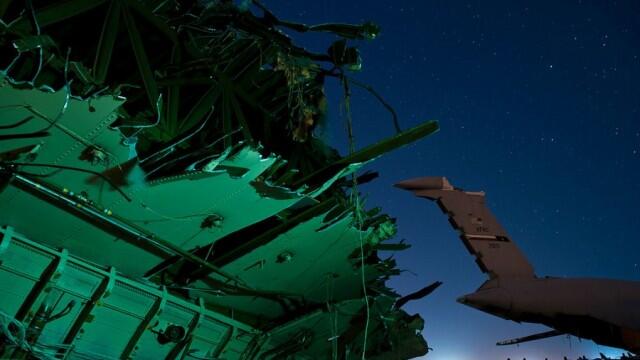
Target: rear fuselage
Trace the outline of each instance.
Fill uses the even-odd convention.
[[[541,323],[567,333],[584,338],[591,339],[601,344],[626,349],[633,352],[640,352],[640,282],[600,279],[578,278],[496,278],[485,283],[475,293],[467,295],[458,300],[462,303],[503,318],[521,322]]]

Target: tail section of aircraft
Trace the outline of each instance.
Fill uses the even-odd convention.
[[[476,257],[476,262],[484,273],[488,273],[491,279],[502,278],[535,278],[534,270],[524,255],[501,226],[485,204],[485,192],[469,192],[453,187],[445,177],[423,177],[400,182],[395,186],[413,192],[416,196],[435,201],[443,212],[448,215],[449,221],[455,229],[459,231],[460,237],[469,251]]]

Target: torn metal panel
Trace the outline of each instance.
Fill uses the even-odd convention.
[[[253,190],[249,183],[274,164],[275,157],[264,157],[247,146],[221,163],[225,166],[250,169],[240,178],[234,178],[223,171],[212,173],[192,173],[145,183],[140,169],[138,177],[121,184],[120,189],[134,197],[134,204],[129,203],[108,184],[94,175],[52,168],[23,166],[24,170],[40,175],[47,175],[46,180],[93,203],[100,204],[107,212],[121,217],[143,227],[151,233],[174,241],[175,245],[191,248],[207,243],[245,226],[281,211],[301,199],[302,195],[295,194],[287,201],[272,201]],[[34,113],[39,115],[18,128],[25,132],[33,132],[51,125],[50,136],[36,139],[19,139],[0,142],[2,152],[34,145],[38,145],[38,151],[28,159],[38,163],[76,167],[92,171],[101,172],[126,160],[129,155],[129,147],[122,144],[123,136],[107,127],[114,121],[114,110],[123,103],[108,96],[89,101],[68,99],[63,90],[53,93],[36,90],[15,89],[6,84],[0,88],[8,122],[13,123]],[[114,241],[114,235],[104,233],[90,225],[68,216],[63,212],[17,189],[12,188],[1,195],[0,212],[9,224],[24,229],[33,237],[46,239],[56,246],[66,246],[81,255],[97,262],[117,266],[132,274],[142,274],[161,259],[139,251],[124,241]],[[139,261],[131,266],[118,262],[121,252],[138,252]],[[208,228],[202,226],[204,219],[215,214],[223,220],[220,226]],[[254,210],[249,214],[236,204],[250,204]],[[176,207],[176,193],[181,193],[182,207]],[[55,110],[54,103],[60,110],[42,114],[38,109]],[[51,216],[33,218],[33,213],[47,213]],[[87,149],[98,151],[96,155],[87,154]],[[103,154],[100,160],[86,157]],[[98,254],[96,248],[103,249]]]
[[[261,290],[272,292],[276,297],[272,299],[266,298],[243,298],[224,296],[200,289],[211,289],[206,280],[190,283],[193,288],[192,296],[202,296],[209,302],[274,319],[285,316],[288,311],[295,311],[299,306],[351,299],[362,298],[362,271],[371,295],[381,291],[387,292],[383,286],[378,290],[374,290],[372,283],[375,279],[390,275],[394,268],[386,268],[379,263],[369,264],[368,258],[364,269],[362,270],[359,255],[361,241],[367,258],[371,247],[370,242],[386,240],[376,236],[376,228],[368,229],[364,231],[355,228],[352,213],[344,212],[338,218],[327,216],[333,211],[324,212],[300,223],[265,243],[261,243],[240,257],[222,267],[226,271],[236,274],[249,283],[261,284]],[[299,294],[298,302],[294,302],[284,294]],[[278,298],[276,294],[283,294],[282,298]],[[359,254],[354,259],[354,253]]]
[[[251,184],[258,176],[272,165],[275,159],[271,157],[264,158],[255,150],[245,147],[238,153],[222,162],[223,165],[250,169],[239,178],[232,177],[227,171],[203,172],[192,172],[152,181],[137,190],[134,195],[134,204],[130,204],[120,199],[108,206],[112,211],[146,229],[165,238],[186,249],[190,249],[207,244],[230,233],[275,214],[295,204],[303,196],[296,194],[290,199],[276,199],[263,196],[257,192]],[[206,219],[212,216],[219,217],[220,223],[213,225],[206,225]],[[252,208],[251,213],[245,210],[244,205]],[[180,199],[176,198],[176,194],[180,194]]]
[[[34,89],[16,89],[3,78],[0,82],[0,109],[2,109],[2,125],[21,124],[10,129],[4,129],[1,133],[17,137],[13,139],[5,139],[0,142],[0,154],[13,150],[33,145],[39,145],[38,149],[26,155],[29,162],[59,165],[76,166],[88,170],[101,171],[127,160],[130,149],[122,143],[123,137],[118,131],[108,128],[116,118],[115,110],[125,101],[111,96],[103,96],[89,101],[79,100],[73,97],[64,89],[53,92]],[[74,188],[78,187],[71,178],[67,179],[59,171],[49,176],[53,181]],[[36,167],[29,167],[28,171],[44,175],[52,172],[52,168]],[[45,131],[43,136],[25,138],[18,135],[35,133]],[[86,190],[80,188],[76,191]]]
[[[348,256],[360,245],[360,241],[366,242],[368,234],[352,228],[353,219],[350,215],[329,227],[318,231],[323,225],[324,214],[294,228],[253,252],[225,266],[228,271],[239,274],[244,280],[267,285],[272,291],[284,291],[302,294],[305,298],[319,302],[326,301],[328,287],[332,288],[333,292],[330,296],[335,299],[359,298],[361,292],[360,269],[354,268]]]
[[[361,165],[354,165],[342,171],[317,189],[311,189],[307,195],[285,189],[287,196],[272,195],[256,183],[264,184],[266,180],[255,181],[261,174],[272,166],[277,159],[272,156],[264,156],[246,146],[218,164],[228,168],[245,168],[249,170],[237,179],[225,171],[201,173],[193,171],[182,175],[145,182],[145,173],[135,166],[122,181],[117,181],[119,188],[134,199],[130,204],[107,183],[94,175],[52,168],[24,166],[25,171],[47,176],[46,180],[103,207],[107,211],[144,228],[148,231],[187,249],[207,244],[232,232],[282,211],[306,197],[318,196],[340,178],[356,170]],[[36,163],[69,166],[100,172],[113,168],[119,168],[130,155],[130,147],[124,144],[125,137],[107,126],[114,122],[115,111],[124,101],[106,95],[90,101],[67,99],[64,89],[51,93],[38,90],[15,89],[6,83],[1,87],[3,106],[8,106],[7,121],[13,123],[34,113],[42,115],[19,127],[25,132],[32,132],[54,124],[49,131],[52,135],[36,139],[17,139],[0,143],[3,152],[31,145],[39,145],[38,151],[31,157]],[[1,195],[0,214],[7,214],[11,225],[25,229],[32,237],[45,238],[58,246],[64,245],[80,254],[95,261],[119,267],[132,274],[141,274],[159,260],[155,257],[136,263],[138,270],[117,262],[117,254],[134,250],[122,241],[114,242],[113,235],[103,233],[89,225],[71,218],[17,190],[13,189]],[[61,214],[39,219],[44,222],[36,226],[28,214],[35,213]],[[204,227],[202,222],[213,214],[221,219],[219,226]],[[176,193],[181,194],[181,206],[176,207]],[[252,207],[253,211],[247,212],[236,204]],[[104,250],[99,254],[92,253],[96,246]],[[52,113],[40,113],[39,108],[47,109]],[[84,240],[89,237],[94,239],[90,245]],[[52,112],[54,103],[60,109]],[[39,231],[55,234],[47,236]],[[149,255],[140,253],[143,258]]]

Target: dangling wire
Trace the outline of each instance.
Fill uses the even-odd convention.
[[[44,130],[47,131],[57,124],[62,117],[65,113],[69,105],[71,96],[71,82],[68,78],[68,68],[70,59],[71,49],[70,46],[67,50],[65,59],[64,72],[65,86],[64,84],[65,94],[65,99],[63,104],[60,110],[56,116]]]
[[[162,117],[162,109],[163,111],[162,103],[163,105],[162,98],[162,94],[159,95],[156,101],[156,121],[152,124],[122,125],[117,126],[118,129],[123,128],[134,128],[139,129],[128,137],[131,138],[135,137],[138,133],[144,129],[153,127],[157,126],[160,122]]]
[[[344,101],[343,105],[345,110],[346,124],[349,143],[349,154],[353,154],[355,151],[355,139],[354,137],[352,119],[350,105],[350,100],[351,92],[349,83],[349,79],[341,73],[340,77],[343,87],[344,97]]]
[[[364,239],[362,234],[363,230],[359,229],[360,250],[361,264],[361,278],[362,286],[366,309],[366,319],[365,326],[363,343],[362,360],[366,360],[366,350],[368,333],[370,318],[370,306],[367,292],[366,283],[365,269],[364,250]],[[360,207],[360,203],[357,198],[357,195],[355,195],[356,199],[356,223],[360,228],[363,222],[362,219],[362,213]],[[354,190],[356,186],[355,176],[354,177]]]
[[[128,196],[111,180],[103,174],[90,170],[76,167],[51,164],[30,163],[16,162],[0,162],[0,165],[3,167],[10,165],[26,167],[36,167],[51,168],[81,172],[91,174],[99,177],[104,180],[126,200],[132,203],[132,199]],[[42,175],[25,172],[22,171],[10,170],[20,174],[23,174],[28,176],[43,177]]]
[[[401,133],[402,131],[399,123],[398,116],[394,108],[370,85],[360,82],[352,78],[349,78],[349,81],[353,84],[365,90],[374,96],[385,108],[391,114],[394,127],[397,133]]]
[[[36,30],[36,35],[39,37],[41,34],[40,26],[39,25],[33,4],[31,0],[27,0],[27,4],[30,10],[34,26]],[[40,73],[42,69],[43,63],[43,50],[42,45],[38,45],[39,54],[39,58],[38,67],[35,74],[31,80],[31,84],[35,86],[35,82]]]
[[[328,341],[331,341],[332,347],[332,360],[338,360],[338,340],[339,336],[338,331],[338,316],[337,307],[334,303],[334,290],[335,286],[334,273],[328,273],[326,279],[326,294],[325,299],[327,310],[329,313],[329,319],[330,323],[331,335]]]
[[[354,216],[355,224],[359,234],[361,269],[361,282],[365,304],[366,313],[366,317],[363,341],[363,347],[361,359],[365,360],[370,319],[370,307],[366,284],[364,246],[364,242],[362,226],[363,224],[361,204],[358,197],[357,178],[354,174],[352,177],[352,188],[351,199],[354,206]],[[352,154],[355,152],[355,140],[353,130],[353,126],[350,105],[350,94],[349,79],[342,73],[340,77],[343,86],[344,96],[344,105],[348,137],[349,141],[349,153]]]
[[[209,113],[201,124],[196,130],[171,144],[166,146],[162,149],[151,154],[144,158],[139,160],[140,163],[143,163],[152,158],[159,156],[156,161],[164,157],[177,146],[186,141],[198,133],[206,126],[212,115],[214,111],[214,107],[212,105]]]

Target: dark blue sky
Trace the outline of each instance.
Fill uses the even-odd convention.
[[[383,27],[379,39],[360,44],[365,66],[357,78],[374,86],[396,109],[405,128],[429,119],[439,119],[442,131],[432,137],[379,159],[372,167],[381,173],[380,179],[364,188],[370,206],[380,205],[398,219],[399,235],[414,245],[412,249],[396,255],[401,268],[409,270],[391,284],[405,294],[437,279],[445,284],[430,297],[408,304],[409,311],[418,312],[426,319],[425,335],[434,351],[427,357],[433,360],[522,359],[557,359],[614,352],[579,339],[563,337],[509,348],[496,348],[494,342],[542,330],[540,326],[522,325],[498,319],[456,303],[455,297],[474,291],[485,278],[435,205],[391,187],[394,182],[416,176],[445,175],[456,185],[469,190],[486,190],[491,208],[529,258],[539,275],[606,277],[640,280],[640,59],[640,1],[370,1],[319,0],[313,1],[270,1],[266,3],[279,17],[309,23],[375,21]],[[357,145],[361,147],[393,134],[390,117],[373,98],[355,88],[352,105]],[[323,137],[345,149],[344,124],[337,109],[341,98],[337,84],[327,85],[332,104],[330,124]],[[332,39],[328,36],[304,36],[310,49],[323,51]]]

